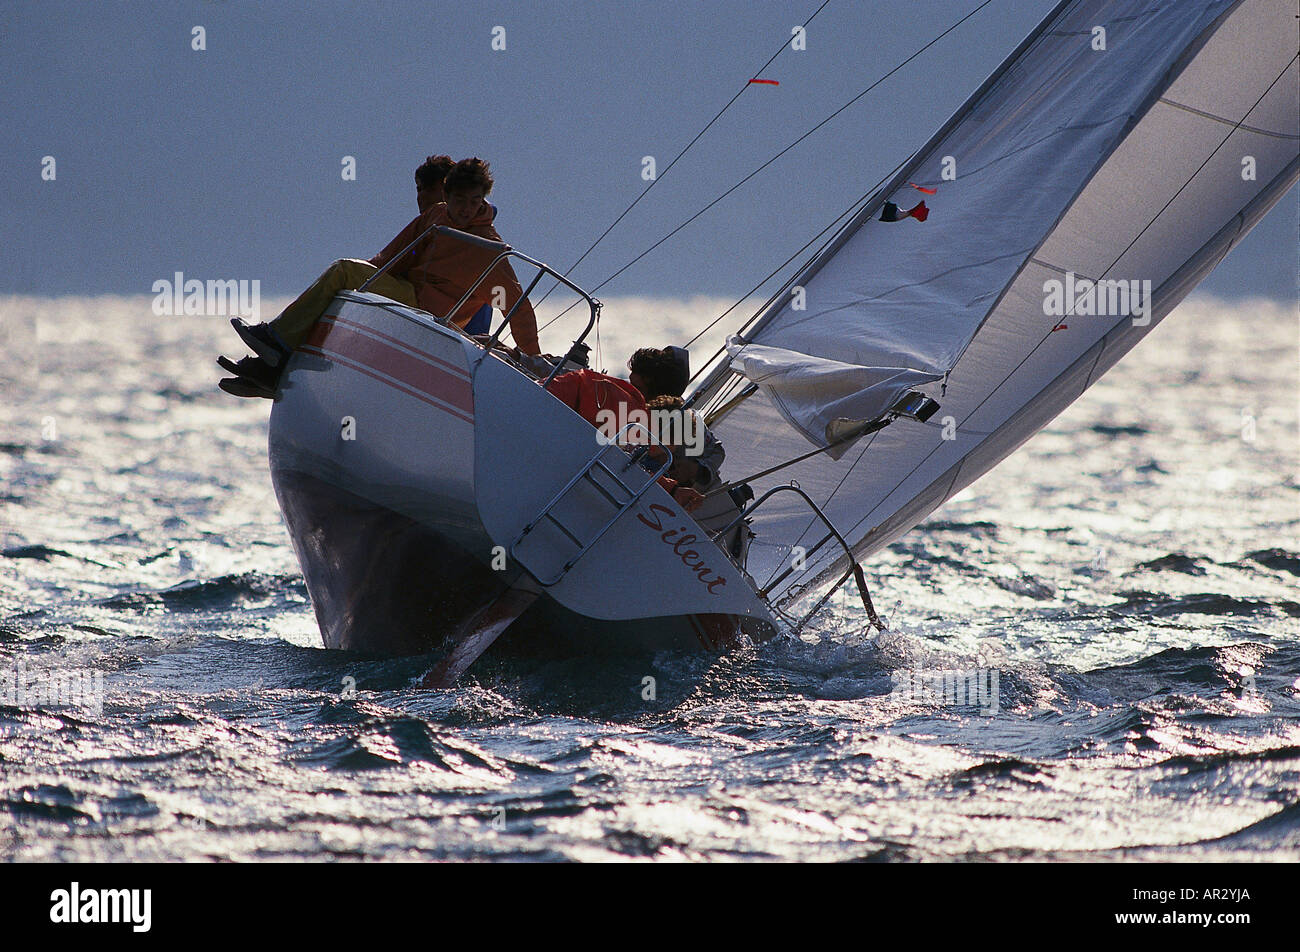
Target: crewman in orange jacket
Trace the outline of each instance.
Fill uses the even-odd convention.
[[[343,259],[336,261],[271,323],[249,326],[237,318],[231,323],[256,356],[233,362],[223,358],[218,362],[236,376],[220,382],[221,388],[236,395],[273,397],[280,374],[289,355],[303,341],[339,290],[358,288],[391,261],[392,265],[367,290],[446,318],[463,327],[485,303],[490,305],[498,287],[503,291],[507,310],[519,302],[510,327],[518,349],[529,355],[540,354],[535,313],[508,261],[502,261],[479,285],[474,294],[454,315],[448,313],[498,253],[447,236],[431,235],[398,260],[393,260],[423,231],[435,222],[495,241],[502,240],[491,224],[493,212],[485,199],[493,184],[487,163],[476,157],[456,163],[444,181],[445,202],[428,207],[371,260]]]
[[[422,215],[433,206],[445,202],[444,180],[456,163],[447,155],[428,156],[415,171],[417,209]],[[489,304],[484,304],[462,329],[470,335],[490,334],[493,307]],[[487,203],[495,221],[497,209],[493,204]]]
[[[498,252],[435,234],[393,264],[385,274],[404,279],[414,287],[417,304],[422,309],[464,327],[482,306],[492,304],[497,286],[503,289],[506,311],[523,299],[511,321],[511,332],[519,350],[533,356],[540,354],[535,315],[508,260],[500,262],[455,315],[450,313],[460,298],[491,262]],[[375,269],[382,268],[433,224],[443,225],[496,241],[502,240],[491,224],[495,213],[485,199],[490,187],[490,177],[485,190],[480,182],[474,187],[458,188],[457,170],[471,159],[458,164],[448,176],[445,187],[447,202],[435,205],[408,224],[369,264]]]

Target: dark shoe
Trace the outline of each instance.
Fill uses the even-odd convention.
[[[275,393],[281,373],[280,369],[271,367],[257,357],[246,357],[236,362],[224,356],[218,356],[217,363],[226,371],[255,385],[261,390],[271,395]]]
[[[289,349],[268,324],[249,325],[239,318],[231,318],[231,324],[247,346],[271,367],[279,367],[289,354]]]
[[[218,384],[221,389],[236,396],[249,398],[260,397],[270,399],[275,399],[276,392],[268,389],[255,382],[243,377],[222,378]]]

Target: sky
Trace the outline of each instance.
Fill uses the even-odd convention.
[[[0,295],[150,294],[152,283],[181,271],[187,278],[260,280],[264,296],[296,293],[337,257],[370,257],[416,215],[412,172],[427,153],[483,156],[494,168],[498,231],[517,248],[565,271],[647,186],[644,157],[654,157],[658,178],[651,191],[572,274],[588,288],[603,280],[970,11],[978,0],[831,1],[810,19],[822,0],[673,2],[290,2],[275,0],[183,0],[166,3],[6,1],[0,9],[0,164],[7,180],[0,218],[9,264],[0,280]],[[740,298],[926,140],[1051,8],[1054,0],[995,1],[744,186],[600,290],[601,295]],[[1294,303],[1300,266],[1300,202],[1294,189],[1200,287],[1228,300],[1260,295]],[[663,170],[738,90],[745,91],[674,168]],[[792,27],[806,23],[806,50],[790,49]],[[745,85],[756,74],[780,84]]]

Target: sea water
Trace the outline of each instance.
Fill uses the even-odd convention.
[[[866,564],[868,582],[890,629],[874,636],[853,593],[836,594],[806,631],[731,654],[537,662],[483,660],[451,690],[414,688],[431,660],[367,658],[324,650],[266,470],[266,401],[241,401],[217,391],[216,352],[242,353],[223,317],[154,316],[148,298],[1,299],[0,414],[0,857],[19,860],[500,859],[1300,859],[1300,457],[1297,450],[1297,330],[1294,312],[1267,302],[1192,298],[1063,415],[995,470]],[[609,301],[596,363],[617,372],[636,345],[682,342],[721,309],[712,302]],[[542,333],[547,350],[568,346],[558,326]]]

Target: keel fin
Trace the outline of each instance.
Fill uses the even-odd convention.
[[[424,676],[420,686],[424,688],[440,688],[449,686],[457,680],[519,616],[523,614],[537,598],[539,593],[511,587],[482,607],[466,620],[452,638],[452,648],[437,666]]]

